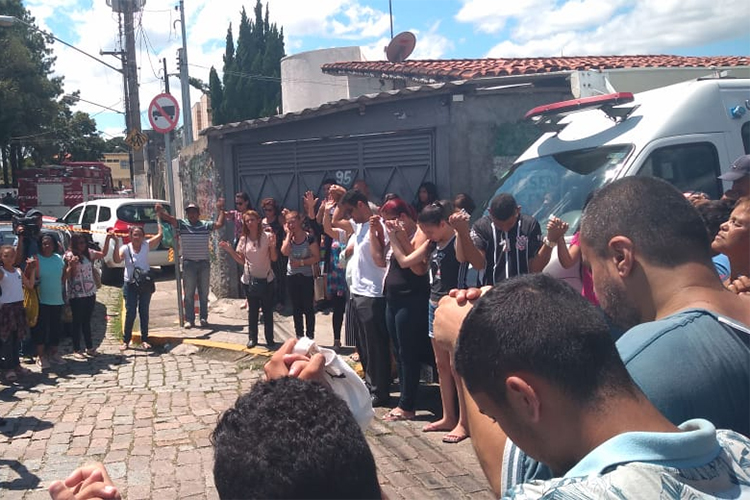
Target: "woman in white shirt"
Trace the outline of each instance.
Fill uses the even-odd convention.
[[[28,328],[24,306],[24,297],[23,288],[34,289],[34,281],[30,273],[24,275],[19,268],[14,267],[16,256],[16,249],[10,245],[3,245],[0,249],[0,258],[2,262],[0,269],[0,317],[0,367],[4,372],[5,381],[12,383],[17,380],[17,371],[21,370],[19,355],[20,341],[26,336]],[[30,266],[36,265],[33,260]]]
[[[144,293],[139,290],[134,281],[135,268],[148,272],[150,268],[148,257],[149,251],[158,247],[163,235],[163,231],[161,221],[157,219],[158,234],[146,239],[143,227],[134,225],[129,228],[130,243],[120,246],[113,255],[114,263],[125,263],[123,290],[126,311],[124,329],[123,342],[120,346],[121,351],[129,349],[136,312],[139,312],[142,347],[149,350],[151,346],[148,342],[148,334],[149,312],[151,293]]]
[[[255,210],[248,210],[243,213],[243,227],[236,249],[232,249],[231,244],[226,241],[220,241],[219,246],[228,253],[238,263],[243,266],[243,273],[241,279],[247,300],[249,336],[247,347],[252,348],[257,346],[259,309],[263,311],[264,332],[268,349],[274,349],[276,345],[274,339],[273,326],[274,291],[273,287],[274,275],[271,264],[276,261],[278,257],[275,234],[270,227],[265,232],[261,227],[261,217]]]

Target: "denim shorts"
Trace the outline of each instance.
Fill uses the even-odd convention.
[[[428,335],[430,338],[434,338],[433,326],[435,311],[438,307],[438,303],[429,300],[428,317]]]

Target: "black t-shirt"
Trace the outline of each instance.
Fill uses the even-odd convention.
[[[450,290],[456,288],[466,288],[466,273],[468,269],[468,263],[461,263],[457,260],[455,248],[455,235],[443,248],[439,248],[435,245],[431,254],[430,265],[430,300],[436,302],[440,300],[443,296],[447,295]]]
[[[518,275],[529,273],[529,261],[536,256],[542,244],[542,235],[540,226],[536,219],[525,214],[521,214],[516,225],[509,232],[504,232],[496,228],[488,215],[481,218],[472,226],[471,237],[476,247],[485,253],[484,285],[492,285],[504,279]]]

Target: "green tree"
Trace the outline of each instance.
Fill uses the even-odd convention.
[[[236,49],[235,48],[231,23],[227,32],[223,71],[223,78],[219,80],[217,71],[212,66],[209,78],[209,93],[211,97],[214,124],[222,124],[272,115],[277,113],[281,103],[280,60],[285,56],[283,30],[269,22],[269,12],[267,4],[264,14],[262,1],[256,0],[252,19],[248,16],[244,6],[241,13]]]
[[[25,158],[29,157],[34,150],[35,144],[47,140],[49,135],[53,133],[51,126],[60,111],[60,104],[57,99],[62,93],[62,77],[51,77],[52,68],[55,60],[48,45],[53,42],[42,34],[20,23],[16,23],[12,26],[0,28],[0,104],[0,151],[4,184],[8,185],[12,173],[21,168]],[[34,19],[23,6],[21,0],[0,0],[0,14],[12,16],[33,25]],[[12,175],[14,186],[16,176]]]

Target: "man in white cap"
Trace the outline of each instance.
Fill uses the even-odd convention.
[[[729,171],[717,177],[724,181],[732,182],[731,188],[724,193],[722,199],[727,199],[735,201],[743,197],[750,196],[750,155],[745,155],[736,159],[731,166]]]

